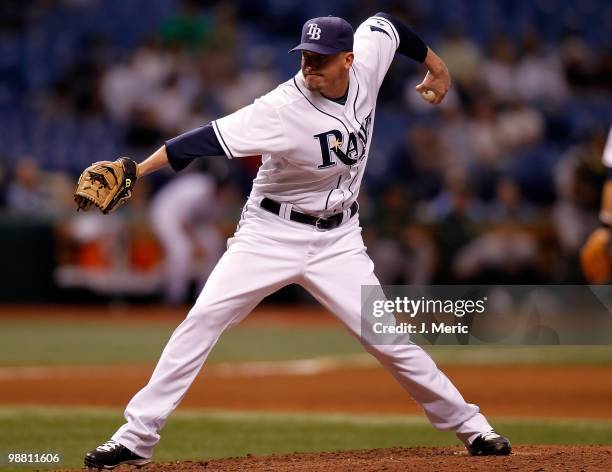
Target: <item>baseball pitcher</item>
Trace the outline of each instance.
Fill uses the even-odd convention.
[[[344,19],[329,16],[311,19],[303,25],[301,43],[292,50],[301,52],[301,68],[295,76],[243,109],[170,140],[131,172],[134,165],[129,159],[99,163],[83,172],[76,193],[77,203],[86,210],[92,203],[107,213],[128,199],[136,180],[167,165],[179,171],[195,158],[224,155],[231,159],[260,154],[263,160],[235,233],[192,309],[174,332],[164,350],[148,384],[132,398],[125,411],[125,422],[108,441],[85,455],[85,466],[110,469],[120,464],[144,465],[150,461],[162,427],[185,395],[222,332],[247,316],[264,297],[291,283],[300,284],[341,321],[351,334],[360,337],[361,285],[380,285],[362,239],[357,198],[370,151],[378,90],[397,51],[423,64],[429,69],[417,90],[433,106],[442,102],[450,86],[450,78],[445,64],[410,28],[387,13],[379,13],[363,22],[355,32]],[[421,406],[434,428],[455,432],[472,455],[506,455],[511,453],[510,441],[496,433],[476,405],[467,402],[424,350],[416,345],[363,345],[396,379]]]

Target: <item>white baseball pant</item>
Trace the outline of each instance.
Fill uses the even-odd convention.
[[[228,248],[211,274],[199,297],[185,319],[173,333],[147,385],[132,398],[125,410],[126,422],[111,438],[143,457],[149,458],[160,438],[159,433],[172,411],[178,406],[222,332],[246,317],[262,299],[286,285],[296,283],[306,288],[319,302],[339,319],[353,335],[359,337],[361,326],[361,285],[379,285],[372,262],[366,252],[357,215],[337,228],[327,231],[318,230],[311,226],[284,219],[259,207],[256,203],[248,202],[236,232],[228,242]],[[366,349],[398,380],[401,385],[422,407],[433,426],[440,430],[454,431],[466,445],[479,434],[492,429],[476,405],[466,403],[460,393],[423,349],[413,344],[398,345],[365,345]]]

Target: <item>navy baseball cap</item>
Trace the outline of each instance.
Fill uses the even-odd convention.
[[[353,27],[345,20],[338,17],[330,16],[324,17],[320,17],[309,20],[303,26],[300,44],[288,52],[293,52],[303,50],[310,51],[325,55],[328,55],[343,51],[353,51]]]

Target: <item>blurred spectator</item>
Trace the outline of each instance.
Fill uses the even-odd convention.
[[[477,283],[484,284],[501,283],[510,284],[535,282],[534,272],[537,266],[538,250],[535,238],[529,233],[510,223],[503,223],[486,232],[459,250],[454,265],[454,271],[458,279],[464,283]]]
[[[457,168],[461,171],[465,171],[469,166],[473,159],[470,137],[468,130],[468,122],[461,108],[454,106],[445,108],[441,112],[441,121],[437,135],[442,146],[442,151],[444,158],[444,168],[449,169]]]
[[[519,85],[517,92],[519,97],[528,101],[537,100],[559,102],[567,98],[568,90],[563,74],[560,58],[554,50],[552,54],[546,54],[543,50],[541,39],[533,30],[524,35],[522,43],[523,51],[516,70],[516,80]]]
[[[451,269],[455,256],[459,250],[475,237],[476,233],[473,219],[470,216],[473,198],[469,190],[461,185],[444,196],[448,203],[448,209],[439,223],[437,229],[437,240],[439,247],[439,268],[437,276],[437,281],[441,283],[448,283],[453,281],[454,274]]]
[[[239,27],[236,15],[236,5],[231,2],[218,2],[213,10],[214,26],[209,48],[211,51],[216,51],[227,54],[235,52],[237,44],[239,32]]]
[[[530,203],[525,201],[522,197],[520,188],[515,181],[507,177],[503,177],[498,180],[496,187],[495,198],[489,208],[488,220],[495,223],[499,223],[505,221],[523,223],[527,223],[531,221],[537,216],[534,208]]]
[[[369,254],[373,261],[375,266],[376,275],[381,283],[391,285],[403,283],[403,276],[405,269],[405,263],[399,242],[391,238],[382,237],[374,231],[368,231],[365,236]]]
[[[411,216],[412,208],[404,186],[396,185],[390,185],[384,192],[378,202],[376,213],[376,224],[378,232],[382,235],[396,239],[400,232],[402,227]]]
[[[160,31],[160,35],[164,43],[169,46],[175,48],[184,48],[190,51],[194,52],[203,48],[210,37],[212,27],[210,19],[204,14],[198,2],[194,0],[187,0],[183,2],[180,10],[176,15],[169,18],[161,25]]]
[[[445,175],[445,185],[441,192],[426,205],[426,213],[429,221],[441,222],[450,217],[456,216],[460,219],[472,222],[483,220],[486,216],[486,210],[484,205],[478,198],[473,187],[473,184],[464,170],[454,169],[449,169]]]
[[[590,232],[599,224],[597,214],[599,206],[601,189],[606,177],[605,169],[600,161],[605,145],[606,134],[603,129],[592,134],[587,142],[571,149],[563,155],[556,168],[556,180],[558,199],[554,206],[553,217],[561,247],[565,253],[575,255]]]
[[[102,101],[105,108],[111,118],[119,122],[124,123],[128,121],[134,108],[145,99],[143,96],[147,93],[147,89],[141,81],[141,78],[133,66],[135,59],[132,55],[126,62],[116,64],[107,70],[102,78],[100,92]]]
[[[490,57],[485,58],[482,68],[482,76],[488,92],[496,101],[505,102],[515,100],[520,85],[517,81],[516,74],[516,65],[517,61],[516,52],[513,43],[505,36],[498,35],[494,38],[492,48],[492,53]]]
[[[401,236],[401,243],[405,253],[404,261],[404,273],[403,284],[427,285],[432,283],[437,268],[438,258],[437,250],[430,230],[423,226],[415,225],[410,225],[403,230]]]
[[[30,158],[21,158],[16,164],[13,173],[13,179],[8,185],[6,198],[7,202],[7,210],[12,213],[25,215],[38,216],[49,216],[51,210],[49,198],[48,187],[44,184],[40,174],[40,170],[37,162]]]
[[[407,224],[401,230],[397,238],[382,237],[368,242],[369,252],[375,264],[377,277],[384,284],[428,284],[432,282],[437,266],[437,249],[430,231],[421,225]]]
[[[577,88],[582,89],[590,87],[593,85],[596,64],[594,54],[584,37],[573,34],[566,37],[562,42],[560,48],[560,52],[563,63],[565,77],[571,86]]]
[[[178,76],[173,74],[167,78],[151,105],[157,125],[164,135],[178,135],[183,129],[183,123],[189,119],[190,101],[193,97],[184,96],[180,91]]]
[[[140,86],[145,90],[149,90],[155,92],[169,77],[175,71],[176,63],[175,55],[169,50],[162,47],[157,38],[153,37],[147,39],[143,44],[133,52],[130,64],[131,69],[138,77],[140,81]]]
[[[194,107],[202,87],[198,73],[197,65],[192,57],[186,57],[179,53],[172,53],[159,47],[156,41],[151,39],[129,57],[125,64],[111,68],[103,78],[101,86],[101,99],[112,118],[121,122],[126,122],[133,127],[159,130],[166,136],[180,134],[188,129],[193,120],[193,114],[199,112]],[[133,137],[130,131],[128,141],[133,145]]]
[[[498,114],[496,126],[496,138],[500,147],[507,151],[512,151],[519,146],[528,145],[532,145],[540,141],[544,135],[544,118],[541,112],[525,103],[518,100],[512,100],[508,102],[508,106],[501,110]]]
[[[430,199],[436,195],[442,187],[443,162],[445,161],[444,148],[432,129],[418,125],[406,130],[403,142],[391,153],[389,174],[397,183],[401,183],[408,193],[410,200],[417,202]]]
[[[572,87],[582,91],[597,89],[608,92],[612,91],[612,53],[609,49],[601,51],[592,48],[583,36],[576,34],[571,34],[564,38],[561,44],[561,55],[566,79]]]
[[[491,167],[498,167],[501,161],[502,154],[499,143],[497,139],[497,128],[496,123],[497,117],[494,106],[484,97],[475,101],[472,106],[468,117],[467,132],[469,141],[471,145],[471,153],[480,164],[484,164]]]
[[[231,3],[221,2],[215,8],[213,13],[214,25],[213,34],[205,51],[199,56],[200,74],[207,86],[219,90],[232,81],[238,75],[240,54],[238,50],[239,34],[239,29],[236,18],[235,6]]]
[[[382,283],[393,284],[405,283],[405,276],[409,269],[406,265],[407,261],[406,248],[402,246],[401,238],[405,228],[413,218],[413,208],[409,193],[410,186],[399,184],[390,184],[376,202],[373,213],[374,217],[370,220],[370,224],[375,231],[369,234],[373,240],[368,242],[372,258],[375,262],[377,275]],[[367,214],[367,203],[363,211]]]
[[[274,88],[279,81],[279,79],[273,67],[273,53],[269,49],[261,48],[255,48],[250,50],[250,54],[249,61],[251,65],[241,70],[232,82],[222,88],[220,100],[224,114],[229,114],[251,103],[257,98],[267,93]]]
[[[443,41],[437,48],[440,57],[443,57],[453,79],[460,87],[467,88],[476,81],[481,60],[481,53],[479,48],[470,38],[466,37],[458,27],[452,27],[446,31]]]

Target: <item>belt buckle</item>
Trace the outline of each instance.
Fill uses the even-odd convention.
[[[314,225],[317,230],[321,230],[321,231],[325,230],[325,228],[320,226],[320,222],[325,221],[326,221],[325,218],[321,217],[318,217],[315,221]]]

